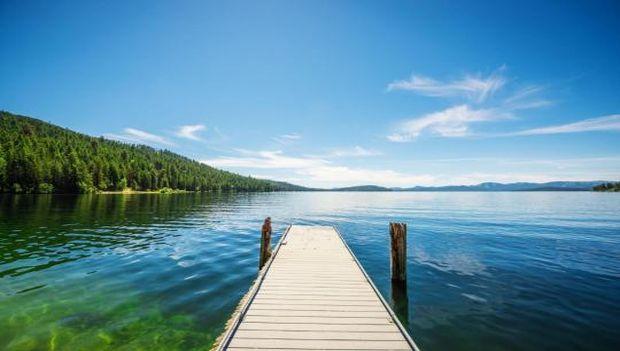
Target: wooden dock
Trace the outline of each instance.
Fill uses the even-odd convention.
[[[380,294],[340,235],[333,227],[292,225],[283,235],[271,258],[260,272],[256,281],[244,299],[244,303],[220,341],[218,350],[374,350],[419,350]]]

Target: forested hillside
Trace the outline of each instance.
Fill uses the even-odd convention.
[[[131,145],[105,139],[88,136],[55,126],[36,119],[0,111],[0,192],[25,193],[84,193],[102,191],[122,190],[129,187],[135,190],[157,190],[167,188],[194,191],[214,191],[227,190],[250,191],[299,190],[304,189],[289,184],[251,178],[216,169],[168,151],[162,151],[141,145]]]

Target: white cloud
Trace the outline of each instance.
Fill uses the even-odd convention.
[[[281,138],[291,140],[296,140],[301,139],[301,135],[296,133],[292,133],[290,134],[284,134],[280,136]]]
[[[200,161],[207,164],[246,174],[251,173],[254,177],[286,181],[311,187],[327,188],[369,184],[391,187],[436,186],[447,185],[472,185],[484,182],[542,182],[558,180],[567,180],[618,179],[617,156],[555,160],[539,159],[474,158],[448,159],[413,160],[413,166],[409,169],[425,169],[428,173],[422,174],[391,170],[386,168],[354,167],[338,164],[321,157],[299,157],[286,155],[281,151],[259,151],[237,150],[238,155],[233,157],[221,157]],[[600,164],[608,165],[601,170]],[[463,168],[470,170],[462,173]],[[527,173],[523,168],[527,165]],[[593,167],[598,170],[592,172]]]
[[[463,137],[473,135],[470,130],[470,124],[478,122],[485,122],[513,118],[511,108],[473,109],[467,105],[459,105],[445,110],[428,114],[421,117],[401,122],[397,127],[395,132],[387,137],[392,142],[408,142],[414,140],[424,132],[444,137]],[[620,113],[566,124],[530,129],[515,132],[481,135],[488,137],[503,137],[537,135],[572,133],[600,131],[620,131]]]
[[[620,131],[620,114],[615,114],[601,117],[588,119],[572,123],[560,125],[538,128],[530,129],[508,134],[506,136],[521,135],[538,135],[549,134],[572,133],[596,131]]]
[[[531,85],[520,89],[520,90],[516,91],[513,95],[505,99],[505,103],[510,103],[523,100],[524,99],[532,96],[542,91],[542,87],[533,85]]]
[[[412,91],[422,95],[434,97],[448,97],[457,96],[464,97],[477,102],[482,102],[492,95],[506,83],[506,79],[501,74],[503,67],[486,77],[482,77],[480,74],[476,75],[467,75],[460,79],[448,82],[444,82],[418,75],[412,75],[409,80],[401,80],[392,82],[388,86],[388,91],[397,90],[401,90]]]
[[[619,179],[620,169],[619,156],[610,155],[601,157],[589,157],[556,159],[550,158],[533,158],[533,156],[521,158],[491,157],[480,157],[444,159],[431,159],[411,160],[407,162],[408,166],[417,169],[431,170],[437,178],[437,184],[444,185],[470,185],[485,182],[499,182],[503,183],[518,182],[542,182],[562,180],[568,181],[599,180],[608,180]]]
[[[179,128],[175,133],[176,136],[192,140],[199,141],[204,140],[198,136],[197,133],[206,129],[207,128],[203,125],[186,125],[179,127]]]
[[[470,104],[463,104],[402,122],[394,133],[388,136],[389,140],[396,142],[405,142],[413,140],[425,131],[429,133],[444,137],[462,137],[471,135],[470,124],[477,122],[481,122],[515,118],[518,111],[522,110],[539,108],[551,105],[553,102],[540,96],[544,89],[541,85],[529,85],[516,89],[510,89],[508,96],[490,105],[486,100],[496,92],[504,87],[508,81],[502,74],[505,68],[503,66],[491,74],[485,77],[468,75],[458,80],[443,82],[430,78],[413,75],[410,80],[397,81],[388,85],[388,90],[410,90],[425,96],[443,97],[462,96],[478,103],[474,109]]]
[[[325,156],[329,158],[352,157],[365,157],[381,155],[381,152],[375,150],[369,149],[359,146],[355,146],[350,148],[342,148],[334,149]]]
[[[350,168],[345,166],[323,166],[314,168],[305,168],[300,170],[299,174],[307,177],[312,183],[325,184],[336,186],[366,185],[368,184],[393,187],[395,186],[404,187],[412,186],[416,184],[432,184],[436,179],[430,175],[415,175],[407,174],[387,169]]]
[[[316,157],[296,157],[284,155],[282,151],[262,151],[254,152],[246,150],[237,150],[241,156],[231,157],[221,157],[200,161],[212,166],[236,170],[241,169],[259,170],[264,169],[271,169],[288,172],[284,177],[268,176],[257,176],[292,181],[308,186],[319,187],[331,187],[367,184],[373,184],[387,186],[409,186],[415,184],[431,184],[435,179],[429,175],[411,175],[387,169],[352,168],[347,166],[335,165],[324,159]]]
[[[620,169],[620,156],[604,156],[600,157],[585,157],[571,158],[549,159],[545,158],[539,159],[531,158],[514,158],[510,159],[503,157],[476,157],[425,159],[412,160],[408,161],[419,167],[428,167],[429,164],[440,164],[444,163],[453,165],[452,167],[462,167],[456,164],[461,163],[468,164],[481,163],[495,167],[499,166],[503,168],[507,165],[515,165],[520,167],[524,165],[530,165],[551,166],[555,169],[562,169],[579,167],[587,169],[591,169],[593,165],[599,164],[618,165],[616,168]]]
[[[236,149],[242,156],[234,157],[228,157],[224,156],[213,159],[202,160],[201,162],[217,167],[247,168],[264,169],[297,169],[315,167],[321,166],[329,162],[318,158],[306,157],[292,157],[284,155],[282,151],[259,151],[255,152],[241,149]]]
[[[498,173],[472,172],[474,173],[469,173],[451,176],[448,182],[442,184],[457,185],[475,185],[486,182],[508,183],[521,182],[547,182],[559,180],[569,181],[574,180],[583,180],[564,177],[556,177],[546,173],[542,174],[524,173]]]
[[[140,130],[133,128],[126,128],[123,130],[123,134],[118,134],[108,133],[103,135],[104,137],[115,140],[129,143],[140,144],[152,144],[170,146],[174,146],[175,144],[164,137],[153,134]]]
[[[140,130],[132,128],[125,128],[124,131],[126,134],[139,140],[161,144],[169,144],[167,145],[173,144],[166,139],[160,136],[156,135]]]
[[[518,90],[509,97],[504,100],[504,107],[508,109],[514,110],[518,110],[538,108],[551,105],[552,101],[538,97],[539,93],[543,91],[542,87],[534,85],[530,85],[525,87]]]
[[[481,122],[509,118],[510,114],[508,112],[495,109],[473,109],[467,105],[459,105],[445,110],[428,114],[421,117],[402,122],[397,128],[396,132],[388,136],[389,140],[395,142],[405,142],[410,141],[416,138],[424,131],[444,137],[462,137],[470,134],[469,124],[477,122]]]
[[[275,141],[281,144],[288,144],[301,139],[302,137],[300,134],[296,133],[287,133],[289,134],[284,134],[271,138]]]

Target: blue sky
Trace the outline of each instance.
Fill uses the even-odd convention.
[[[31,116],[88,134],[164,148],[238,173],[324,187],[369,183],[392,186],[470,184],[486,181],[620,180],[620,4],[614,1],[552,2],[353,1],[161,2],[127,2],[1,1],[0,6],[0,109]]]

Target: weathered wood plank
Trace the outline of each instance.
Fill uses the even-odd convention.
[[[299,289],[280,288],[280,289],[271,288],[261,291],[261,296],[270,295],[292,295],[299,296],[297,295],[314,296],[350,296],[373,297],[372,291],[363,291],[347,289]]]
[[[270,316],[256,316],[250,315],[245,317],[242,323],[249,322],[279,323],[293,323],[297,324],[301,323],[320,324],[379,324],[383,325],[391,322],[386,318],[381,317],[379,318],[334,318],[310,317],[276,316],[278,317]]]
[[[261,330],[239,330],[236,334],[236,338],[253,339],[288,339],[311,340],[352,340],[381,341],[383,340],[398,341],[402,340],[402,335],[396,330],[389,332],[382,332],[370,333],[347,331],[289,331],[273,330],[268,333]]]
[[[234,337],[230,344],[230,348],[237,347],[266,348],[293,349],[302,349],[335,350],[343,349],[354,350],[380,350],[384,349],[395,350],[412,350],[404,339],[395,341],[344,340],[326,340],[320,339],[314,340],[292,339],[245,339]]]
[[[264,304],[294,304],[298,306],[311,305],[339,306],[376,306],[376,300],[369,300],[327,299],[288,299],[291,301],[284,302],[280,299],[266,298],[257,298],[253,301],[253,305]]]
[[[374,304],[367,306],[352,305],[345,306],[333,304],[333,305],[318,304],[312,305],[286,304],[269,304],[253,303],[253,311],[262,310],[270,310],[275,311],[284,310],[307,311],[354,311],[361,312],[366,311],[370,312],[383,311],[381,307]]]
[[[271,351],[282,351],[287,349],[266,348],[262,348],[244,347],[243,348],[239,347],[235,347],[233,348],[227,348],[227,350],[234,351],[246,351],[250,350]],[[337,349],[330,349],[330,351],[355,351],[357,350]],[[392,351],[394,350],[384,349],[382,350],[387,351]],[[382,351],[381,349],[377,349],[377,351]],[[305,350],[303,349],[294,349],[297,350]]]
[[[293,331],[328,331],[335,332],[339,331],[348,332],[352,331],[357,332],[365,332],[369,333],[378,332],[398,332],[397,326],[390,324],[314,324],[300,323],[296,324],[292,323],[288,324],[268,323],[263,323],[245,322],[240,326],[238,330],[261,330],[266,331],[277,330],[284,331],[288,330]]]
[[[371,291],[373,290],[369,287],[360,283],[352,283],[326,282],[314,282],[310,283],[296,282],[291,282],[291,284],[279,283],[270,282],[265,284],[262,288],[267,289],[287,288],[292,289],[340,289],[344,290],[365,291]]]
[[[246,316],[266,316],[283,317],[287,316],[300,317],[313,317],[334,318],[385,318],[385,311],[324,311],[302,310],[261,310],[251,309]]]

